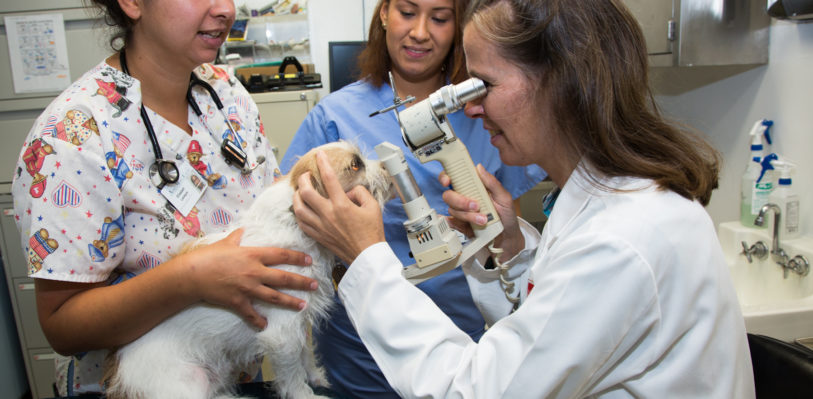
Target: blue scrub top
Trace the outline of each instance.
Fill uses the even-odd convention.
[[[365,81],[357,81],[323,98],[308,115],[298,130],[279,165],[283,173],[287,173],[298,158],[309,150],[325,143],[344,140],[356,143],[369,158],[378,159],[373,148],[385,140],[402,148],[408,165],[429,205],[442,215],[448,215],[448,206],[442,201],[442,193],[448,189],[438,182],[437,177],[443,169],[439,161],[421,163],[404,144],[394,111],[369,118],[370,113],[392,105],[393,95],[389,84],[383,84],[379,89]],[[325,367],[332,387],[338,394],[349,397],[396,397],[355,331],[343,307],[336,296],[337,306],[324,324],[314,328],[318,356]],[[446,115],[457,137],[465,144],[475,164],[481,164],[500,181],[515,199],[544,179],[547,173],[536,165],[522,167],[502,165],[496,148],[489,144],[490,133],[483,129],[481,121],[466,117],[462,111]],[[458,268],[417,285],[453,320],[456,325],[477,341],[483,333],[485,322],[474,304],[462,270]],[[396,198],[385,205],[383,220],[387,242],[405,266],[413,264],[404,225],[406,215],[400,199]]]

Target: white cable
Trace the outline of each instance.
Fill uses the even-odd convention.
[[[488,246],[489,252],[490,250],[492,260],[498,269],[499,271],[500,285],[504,292],[506,299],[513,304],[512,312],[518,308],[520,300],[520,295],[518,291],[516,296],[512,296],[511,293],[514,289],[515,283],[507,280],[508,274],[510,268],[499,261],[500,256],[503,252],[503,249],[495,247],[492,241]]]

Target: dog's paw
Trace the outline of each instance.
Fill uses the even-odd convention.
[[[321,367],[314,367],[308,371],[308,381],[309,385],[316,387],[320,387],[329,388],[330,385],[326,376],[325,370]]]

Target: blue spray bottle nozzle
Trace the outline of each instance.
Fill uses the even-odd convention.
[[[772,165],[772,161],[778,160],[778,156],[774,153],[772,153],[762,158],[761,163],[761,167],[762,165],[761,171],[759,177],[755,182],[759,183],[765,174],[769,170],[773,170],[774,166]]]
[[[770,145],[772,144],[772,140],[770,134],[770,130],[774,123],[772,120],[763,119],[762,124],[765,127],[763,131],[763,135],[768,144]]]
[[[770,136],[770,129],[773,124],[773,120],[762,119],[755,122],[749,133],[751,142],[750,149],[753,152],[761,152],[763,149],[763,136],[769,145],[773,143]]]

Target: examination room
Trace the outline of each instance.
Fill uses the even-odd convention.
[[[4,0],[0,10],[0,230],[0,397],[9,399],[412,398],[806,398],[813,396],[813,208],[813,73],[813,0],[16,0]]]

